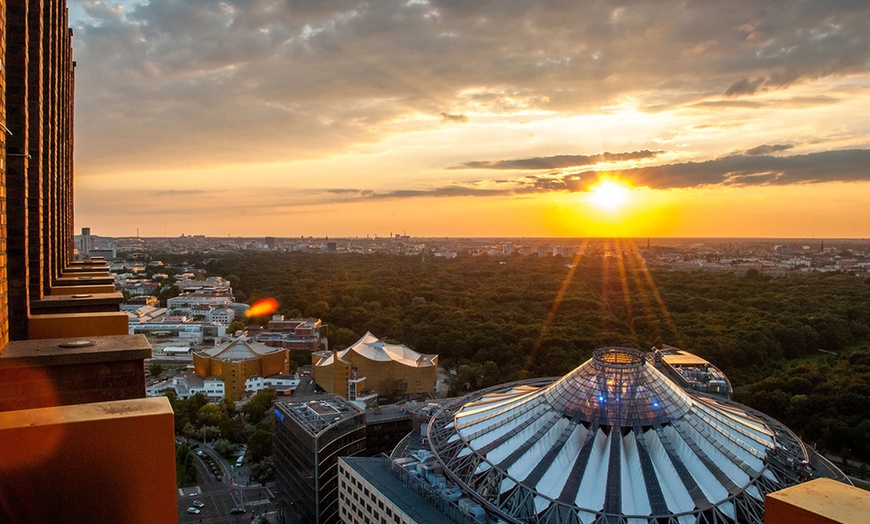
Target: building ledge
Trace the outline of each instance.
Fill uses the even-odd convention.
[[[81,279],[88,278],[92,279],[97,278],[112,278],[110,271],[97,271],[93,270],[83,271],[77,271],[75,270],[69,271],[65,269],[61,271],[58,278],[65,279],[69,278],[76,279]]]
[[[80,313],[46,314],[30,315],[28,319],[28,339],[50,339],[76,337],[121,335],[129,333],[129,317],[126,312],[114,311],[112,312]]]
[[[73,313],[100,312],[115,312],[120,311],[120,305],[123,301],[123,294],[118,291],[108,293],[92,293],[61,295],[51,295],[45,296],[40,300],[31,301],[30,306],[32,314]]]
[[[111,293],[117,291],[114,285],[104,285],[86,285],[66,286],[50,287],[46,295],[54,296],[57,295],[94,294]]]
[[[108,269],[109,266],[104,259],[95,259],[93,260],[71,260],[66,263],[67,267],[97,268],[104,268]]]
[[[74,286],[85,285],[110,285],[114,284],[114,278],[110,276],[99,276],[95,277],[85,276],[78,276],[74,277],[62,277],[53,279],[52,283],[52,287]]]
[[[0,490],[8,504],[0,505],[0,519],[4,522],[41,522],[64,523],[95,522],[122,522],[130,524],[178,523],[177,491],[175,485],[175,455],[173,414],[167,398],[159,397],[13,411],[0,413]]]
[[[870,508],[870,493],[856,487],[829,479],[821,478],[812,481],[799,484],[767,495],[765,502],[765,524],[866,524]]]
[[[112,362],[122,360],[143,360],[152,356],[152,351],[145,335],[122,335],[76,338],[71,338],[13,341],[7,344],[0,354],[0,369],[27,367],[39,367],[89,363]],[[92,342],[92,344],[85,345],[81,342]]]
[[[151,348],[144,335],[117,335],[117,336],[16,341],[10,342],[0,354],[0,411],[138,398],[145,397],[144,360],[151,357]]]
[[[110,271],[110,267],[103,265],[90,265],[86,266],[78,265],[73,266],[67,266],[62,269],[61,273],[92,273],[90,272],[109,273]]]

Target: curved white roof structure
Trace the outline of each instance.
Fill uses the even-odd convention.
[[[492,512],[508,522],[539,523],[726,523],[763,522],[764,495],[810,477],[807,450],[789,430],[768,417],[732,402],[693,395],[675,385],[638,351],[626,348],[603,348],[595,351],[594,357],[564,377],[544,387],[515,384],[472,394],[444,407],[429,423],[429,445],[448,476]]]
[[[417,367],[434,366],[437,355],[421,354],[403,345],[386,343],[368,331],[362,338],[349,347],[336,353],[338,358],[344,361],[347,353],[352,351],[372,361],[383,362],[394,361],[410,367]],[[316,365],[327,366],[333,364],[333,355],[326,352],[319,352],[324,354],[325,358]]]

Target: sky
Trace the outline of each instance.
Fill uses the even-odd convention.
[[[333,0],[69,0],[76,66],[76,224],[104,236],[318,236],[558,237],[717,237],[870,238],[870,1],[699,1]]]

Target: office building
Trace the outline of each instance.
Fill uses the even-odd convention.
[[[337,395],[327,395],[276,402],[274,406],[275,424],[275,449],[277,500],[280,521],[289,524],[331,524],[339,522],[338,507],[338,458],[363,454],[365,443],[365,416],[363,411]]]

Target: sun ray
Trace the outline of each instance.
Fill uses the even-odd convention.
[[[589,242],[588,239],[584,239],[580,247],[574,257],[570,268],[558,291],[540,331],[539,335],[532,348],[526,360],[525,368],[529,369],[533,360],[536,356],[544,339],[548,333],[556,314],[558,311],[564,296],[572,280],[581,259],[585,252]]]
[[[633,309],[628,282],[624,258],[624,249],[622,249],[622,241],[618,238],[614,245],[619,247],[619,252],[617,256],[617,262],[622,289],[624,302],[626,313],[626,319],[630,328],[632,340],[634,347],[638,347],[638,339],[634,324]]]
[[[660,293],[644,260],[636,246],[634,247],[638,252],[636,259],[640,267],[638,271],[643,275],[648,288],[652,294],[663,316],[666,323],[676,338],[677,347],[685,347],[684,342],[668,309],[662,298]]]

